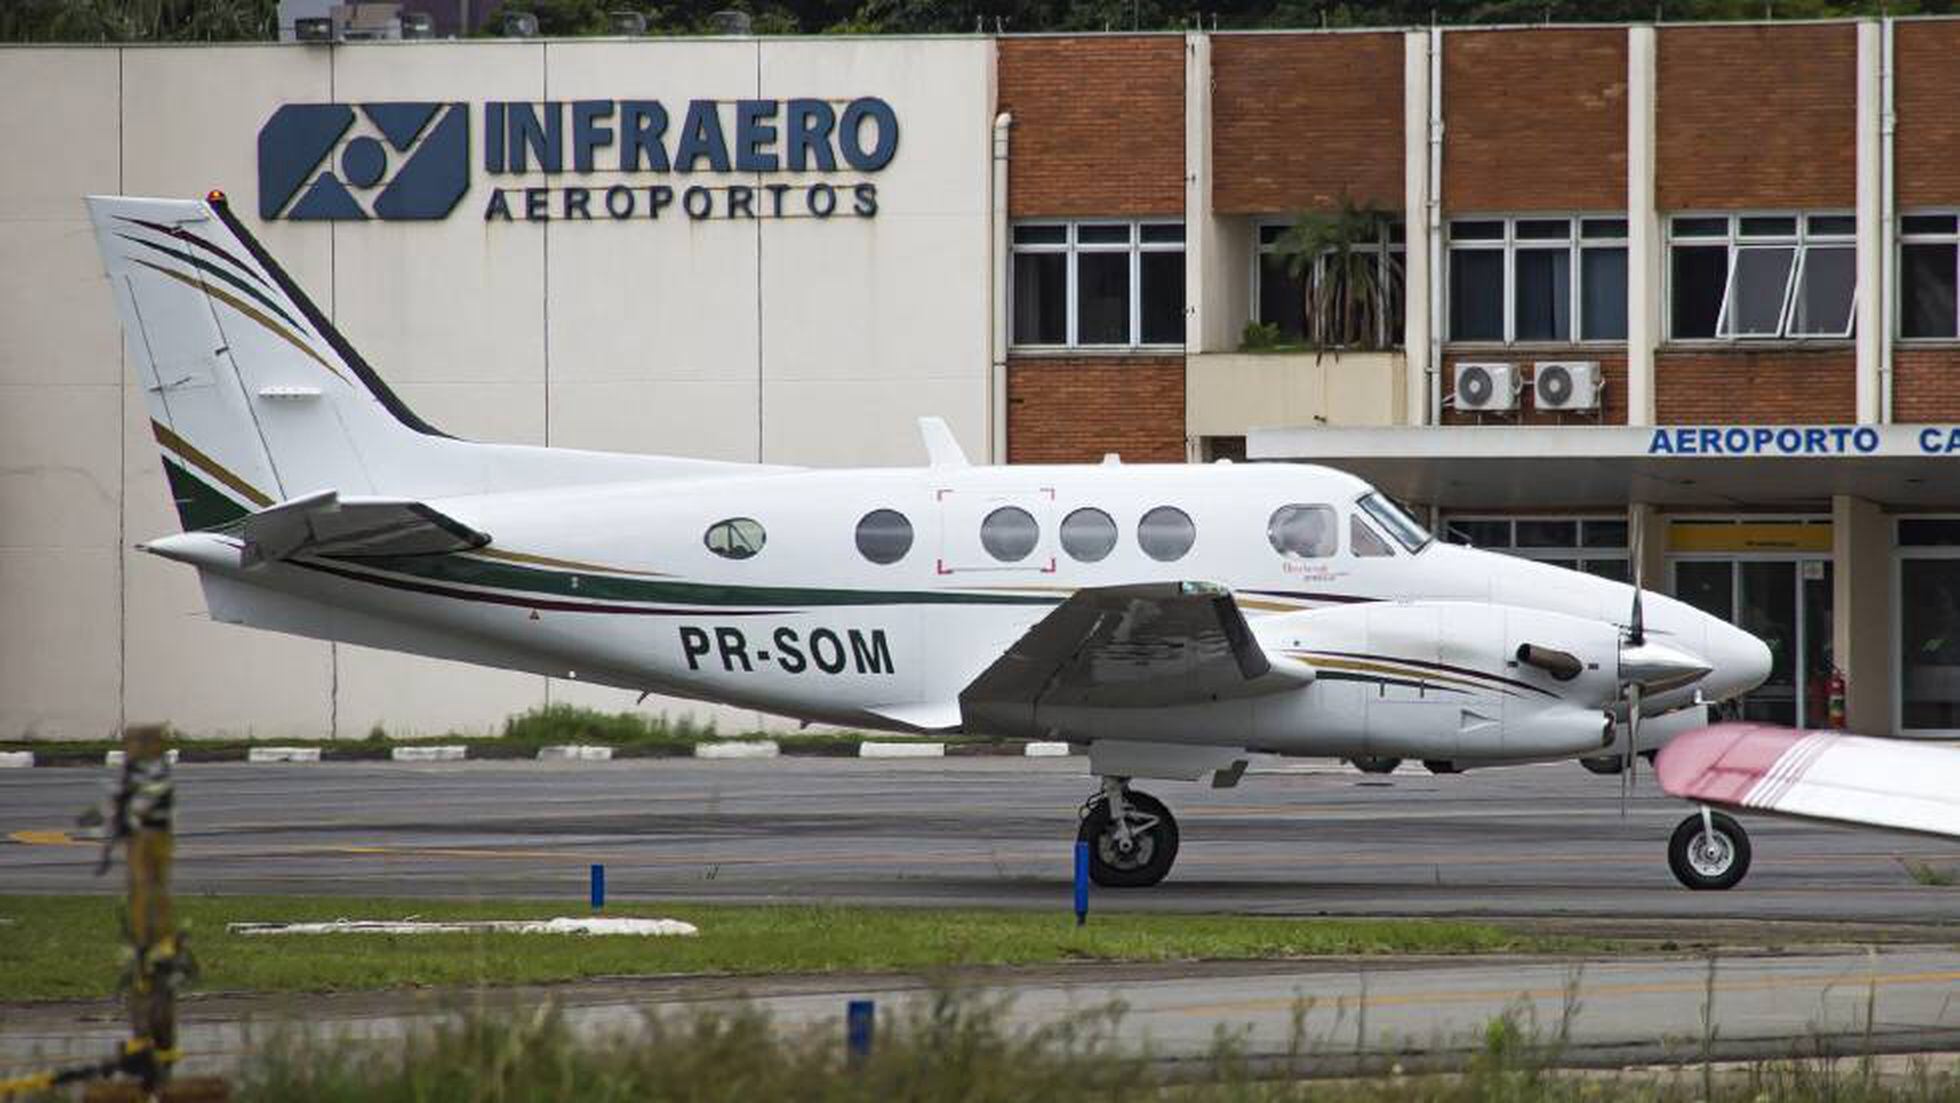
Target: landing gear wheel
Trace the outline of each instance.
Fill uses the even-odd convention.
[[[1462,767],[1450,760],[1423,760],[1423,765],[1433,774],[1457,774],[1462,772]]]
[[[1607,755],[1584,758],[1580,759],[1581,765],[1590,772],[1596,775],[1610,776],[1617,775],[1623,772],[1625,764],[1623,757],[1616,755]]]
[[[1155,885],[1167,875],[1175,860],[1180,843],[1176,821],[1162,803],[1144,792],[1128,791],[1123,794],[1130,830],[1128,839],[1123,838],[1106,798],[1097,796],[1086,809],[1078,831],[1078,840],[1088,844],[1090,877],[1097,885],[1109,888],[1135,888]]]
[[[1714,832],[1705,830],[1702,813],[1697,812],[1683,820],[1675,829],[1669,845],[1669,864],[1677,879],[1691,890],[1726,890],[1740,882],[1749,869],[1752,853],[1746,831],[1732,818],[1718,812],[1708,816]]]
[[[1349,759],[1350,763],[1359,771],[1370,774],[1389,774],[1394,772],[1402,762],[1401,758],[1382,756],[1359,756]]]

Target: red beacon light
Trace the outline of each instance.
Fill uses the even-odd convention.
[[[206,198],[208,202],[215,204],[223,204],[227,202],[227,198],[224,192],[219,189],[212,189],[207,194]]]

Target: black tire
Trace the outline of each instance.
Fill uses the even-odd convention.
[[[1179,834],[1175,819],[1161,802],[1146,793],[1131,791],[1125,794],[1125,801],[1132,812],[1156,818],[1152,826],[1134,836],[1135,849],[1127,856],[1120,853],[1107,800],[1099,798],[1091,804],[1079,827],[1077,840],[1088,844],[1090,879],[1099,886],[1109,888],[1137,888],[1153,886],[1163,880],[1174,863],[1179,845]]]
[[[1371,774],[1389,774],[1399,767],[1403,759],[1394,757],[1378,756],[1359,756],[1349,760],[1352,765],[1361,772]]]
[[[1591,773],[1604,776],[1616,776],[1624,771],[1624,759],[1620,756],[1612,755],[1583,758],[1579,760],[1582,766]]]
[[[1714,812],[1710,818],[1720,850],[1706,849],[1701,813],[1697,812],[1681,821],[1673,833],[1668,850],[1670,868],[1679,881],[1689,889],[1700,891],[1716,891],[1729,889],[1741,881],[1749,869],[1753,852],[1746,831],[1732,817]]]
[[[1454,774],[1461,773],[1463,768],[1456,763],[1448,760],[1423,760],[1423,765],[1433,774]]]

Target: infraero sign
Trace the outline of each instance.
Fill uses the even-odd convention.
[[[898,116],[883,98],[864,97],[843,101],[819,99],[691,100],[673,107],[660,100],[500,101],[480,103],[409,102],[285,104],[275,110],[257,135],[260,217],[302,221],[440,220],[452,217],[480,170],[490,185],[478,209],[484,221],[817,218],[871,218],[879,212],[876,175],[896,157],[900,134]],[[472,116],[478,120],[478,140],[472,143]]]

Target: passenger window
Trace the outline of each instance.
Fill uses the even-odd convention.
[[[1039,538],[1038,524],[1028,512],[1017,507],[1007,506],[992,511],[982,522],[980,536],[983,547],[995,559],[1004,562],[1017,562],[1025,558],[1034,550]]]
[[[1073,511],[1064,518],[1060,530],[1060,542],[1065,552],[1075,560],[1088,563],[1101,561],[1112,551],[1118,539],[1118,529],[1111,517],[1100,509],[1085,507]]]
[[[1286,505],[1276,510],[1269,520],[1268,534],[1271,545],[1279,554],[1300,558],[1320,558],[1332,556],[1336,552],[1338,539],[1335,512],[1332,507],[1324,505]]]
[[[1159,562],[1171,562],[1182,558],[1195,543],[1195,527],[1188,515],[1175,507],[1161,505],[1144,514],[1138,525],[1138,543],[1145,554]]]
[[[866,559],[876,564],[887,565],[899,561],[908,553],[913,543],[913,530],[907,518],[899,512],[888,509],[878,509],[867,513],[858,524],[855,537],[857,548]]]
[[[704,544],[712,553],[728,559],[745,560],[758,554],[765,544],[766,534],[760,523],[750,518],[734,518],[715,523],[709,527],[704,535]]]
[[[1350,514],[1350,553],[1357,557],[1391,557],[1393,553],[1385,540],[1364,522],[1359,514]]]

